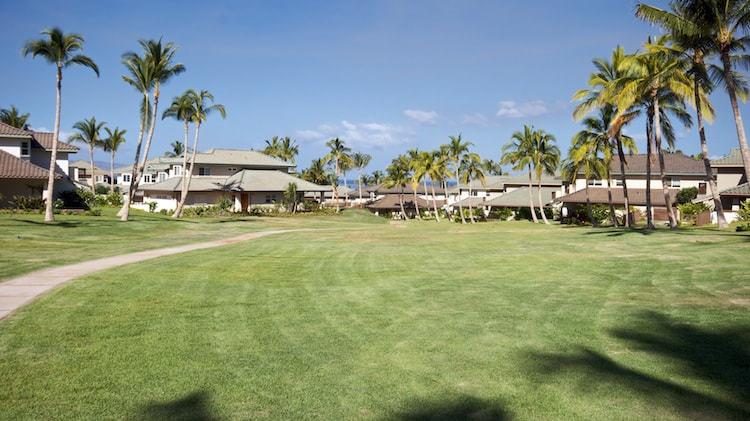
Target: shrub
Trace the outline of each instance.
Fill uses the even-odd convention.
[[[689,187],[680,190],[676,195],[676,202],[678,205],[690,203],[694,199],[698,196],[698,188],[694,187]]]
[[[740,204],[740,207],[737,213],[738,219],[739,221],[744,222],[750,222],[750,199],[748,199]]]
[[[95,187],[95,193],[98,195],[105,195],[109,193],[109,186],[102,184],[97,184]]]
[[[24,196],[14,195],[9,203],[18,210],[29,211],[34,211],[43,209],[45,205],[44,201],[41,197],[33,196]]]
[[[510,219],[513,215],[513,211],[509,208],[498,208],[496,209],[492,209],[489,216],[494,219],[498,219],[502,221],[506,221]]]
[[[532,220],[531,213],[529,207],[521,207],[516,209],[515,220]],[[553,219],[553,211],[549,208],[544,208],[545,216],[549,219]],[[538,207],[534,207],[537,218],[541,219],[541,214]]]
[[[86,191],[81,189],[76,190],[71,190],[60,192],[59,197],[63,202],[65,208],[88,209],[89,205],[87,202],[87,198],[94,198],[90,191]]]
[[[167,209],[163,209],[165,208],[162,209],[158,212],[163,215],[167,215],[168,213]]]
[[[151,213],[155,212],[156,208],[157,208],[158,204],[157,202],[148,202],[149,212]]]
[[[586,225],[591,223],[588,213],[586,204],[577,204],[574,206],[568,206],[568,215],[561,220],[563,223],[579,225]],[[592,210],[592,217],[598,224],[610,220],[610,213],[608,205],[600,204],[594,204],[591,206]]]
[[[102,214],[102,210],[99,208],[93,208],[91,209],[86,211],[85,214],[87,216],[101,216]]]
[[[693,219],[699,214],[710,209],[703,201],[698,203],[686,203],[678,205],[678,208],[682,216],[688,219]]]
[[[64,202],[63,200],[58,198],[58,199],[53,202],[53,209],[58,212],[64,208]]]
[[[233,206],[234,204],[231,198],[227,196],[221,196],[218,201],[217,200],[216,207],[220,210],[226,212],[230,210]]]
[[[123,196],[119,192],[115,192],[107,195],[106,198],[107,205],[110,206],[115,207],[122,206],[123,202]]]

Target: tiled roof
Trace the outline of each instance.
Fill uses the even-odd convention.
[[[487,201],[484,205],[495,207],[524,207],[529,206],[529,187],[522,187],[499,196]],[[559,188],[542,186],[542,201],[546,207],[553,202],[553,193],[559,191]],[[538,206],[539,202],[539,196],[538,187],[533,187],[532,192],[534,206]]]
[[[22,129],[19,129],[4,123],[0,122],[0,136],[21,137],[30,137],[31,135],[30,133]]]
[[[484,186],[481,182],[481,180],[476,179],[467,184],[460,184],[460,188],[464,190],[468,189],[470,185],[472,189],[491,190],[503,190],[506,185],[527,185],[529,180],[527,173],[516,175],[490,176],[485,176],[485,181]],[[560,186],[563,182],[561,178],[554,176],[543,175],[541,179],[542,185]],[[457,192],[457,188],[455,186],[450,189],[454,192]],[[535,176],[533,178],[533,182],[536,186],[537,182]]]
[[[384,210],[393,210],[400,209],[399,198],[399,194],[386,194],[383,198],[367,206],[369,209]],[[417,196],[417,204],[420,208],[425,210],[433,208],[433,200],[425,200]],[[414,209],[414,196],[404,193],[403,197],[404,207],[406,209]],[[444,200],[437,200],[437,205],[439,209],[444,204]]]
[[[731,148],[729,154],[720,158],[711,160],[711,165],[722,166],[743,166],[744,164],[740,149],[738,148]]]
[[[396,194],[400,192],[401,188],[397,186],[388,188],[382,183],[377,185],[368,187],[363,187],[363,192],[374,192],[377,194]],[[428,185],[426,191],[423,184],[419,184],[416,190],[418,195],[431,195],[433,186]],[[407,183],[403,188],[403,194],[413,194],[414,190],[411,183]],[[435,194],[444,194],[444,189],[441,187],[436,185],[434,188]]]
[[[147,160],[146,164],[144,169],[145,173],[153,173],[161,171],[166,172],[169,168],[171,163],[176,162],[174,158],[155,157]],[[115,168],[115,173],[130,173],[133,165],[123,166],[124,167]],[[181,163],[182,158],[179,158],[179,162]]]
[[[288,163],[257,151],[249,150],[213,148],[206,151],[197,153],[195,161],[196,164],[230,165],[281,168],[285,168],[294,167],[294,164]],[[164,160],[174,163],[182,163],[182,157],[176,158],[168,158]]]
[[[646,189],[636,189],[628,188],[629,204],[636,206],[646,206]],[[608,204],[608,199],[607,188],[589,188],[589,197],[592,204]],[[555,199],[555,202],[568,203],[586,203],[586,190],[582,189],[573,193]],[[664,200],[663,189],[659,188],[651,188],[651,202],[653,206],[664,206]],[[618,205],[624,205],[624,196],[622,188],[611,188],[612,194],[613,204]],[[669,193],[672,203],[674,203],[675,197],[679,189],[670,189]]]
[[[7,152],[0,150],[0,179],[46,179],[48,176],[48,170],[46,170],[25,160],[19,158]]]
[[[472,197],[467,197],[456,202],[451,205],[455,208],[458,207],[466,207],[473,206],[471,207],[485,206],[486,202],[485,197],[470,196]]]
[[[69,168],[82,168],[87,171],[89,171],[91,166],[90,162],[82,160],[78,160],[68,164]],[[100,175],[108,175],[109,171],[100,168],[96,166],[94,168],[95,174]]]
[[[38,132],[32,131],[32,135],[37,144],[32,146],[50,151],[51,151],[54,137],[54,133],[46,132]],[[65,152],[76,152],[80,149],[78,147],[58,140],[58,151]]]
[[[719,193],[720,195],[735,196],[750,196],[750,183],[746,183],[730,188],[724,190]]]
[[[688,174],[693,175],[705,175],[705,170],[703,162],[682,154],[670,153],[664,154],[665,168],[666,175],[674,175],[679,174],[684,175]],[[625,164],[625,175],[646,175],[647,154],[633,154],[625,156],[626,166]],[[612,175],[615,178],[620,175],[620,164],[619,157],[614,157],[610,164]],[[652,174],[659,174],[659,160],[657,155],[653,155],[651,168]]]
[[[265,191],[282,192],[286,190],[289,183],[296,183],[299,191],[330,191],[332,187],[314,184],[278,170],[243,170],[230,177],[216,176],[193,176],[190,185],[190,191]],[[159,183],[141,185],[139,189],[149,191],[181,191],[182,177],[173,177]]]

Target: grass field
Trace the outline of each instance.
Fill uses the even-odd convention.
[[[480,224],[473,226],[413,222],[397,227],[356,214],[347,218],[319,222],[348,229],[281,234],[234,245],[161,258],[87,276],[57,290],[0,322],[0,419],[100,418],[209,419],[456,419],[748,419],[750,407],[750,235],[706,229],[647,232],[534,225],[522,222]]]

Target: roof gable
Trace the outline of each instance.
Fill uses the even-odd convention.
[[[665,172],[669,175],[705,175],[705,169],[702,162],[686,155],[677,153],[665,153],[664,158]],[[647,154],[633,154],[625,156],[625,175],[645,175],[647,164]],[[619,157],[614,156],[610,164],[611,173],[613,177],[621,175]],[[658,174],[659,170],[659,161],[657,155],[653,155],[651,165],[652,174]]]
[[[743,166],[744,164],[740,149],[738,148],[731,148],[729,154],[720,158],[710,160],[711,166]]]
[[[26,160],[21,159],[7,152],[0,150],[0,178],[11,179],[47,179],[48,175],[48,171]]]
[[[10,125],[0,122],[0,136],[13,137],[31,137],[31,135],[28,131],[14,127]]]

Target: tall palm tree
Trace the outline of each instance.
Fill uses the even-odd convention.
[[[491,159],[484,159],[482,163],[482,167],[484,171],[487,175],[491,175],[502,176],[503,172],[501,164]]]
[[[407,213],[405,212],[403,196],[403,191],[406,184],[410,181],[409,168],[409,162],[407,157],[400,156],[392,160],[392,163],[386,168],[387,176],[385,180],[385,186],[388,188],[399,187],[399,201],[401,213],[403,219],[408,219]]]
[[[124,136],[127,130],[120,130],[118,126],[113,130],[106,126],[107,138],[103,142],[103,150],[110,153],[110,194],[114,194],[114,162],[115,154],[120,145],[121,145],[127,141]]]
[[[324,158],[312,160],[310,167],[302,171],[301,178],[307,181],[317,184],[321,185],[325,185],[329,183],[330,178],[326,171],[325,167],[326,163]]]
[[[475,221],[473,209],[471,202],[472,194],[472,190],[471,188],[473,180],[479,180],[483,186],[486,186],[486,181],[481,158],[478,153],[465,153],[462,157],[459,169],[459,173],[461,174],[461,180],[463,183],[468,185],[469,195],[469,214],[471,223],[475,225]]]
[[[685,2],[671,2],[669,11],[640,3],[636,9],[636,15],[653,23],[657,23],[669,32],[672,45],[664,46],[664,51],[687,62],[689,69],[686,73],[693,80],[693,104],[696,110],[696,120],[698,125],[702,159],[706,173],[706,184],[709,186],[717,216],[717,224],[720,229],[728,227],[721,203],[719,193],[710,163],[709,154],[703,120],[712,121],[714,116],[713,106],[705,95],[713,90],[713,85],[708,74],[706,61],[713,53],[712,49],[713,41],[711,37],[701,31],[696,19],[690,16]],[[740,89],[738,93],[742,94],[744,90]]]
[[[348,207],[348,202],[349,190],[347,177],[346,172],[354,168],[354,163],[351,154],[344,154],[341,158],[339,165],[342,173],[344,184],[345,189],[344,194],[344,207]]]
[[[125,203],[123,206],[121,220],[127,221],[129,213],[129,204],[137,189],[143,175],[151,143],[153,138],[160,95],[160,86],[185,71],[185,67],[179,63],[174,63],[174,56],[179,48],[171,42],[163,44],[161,38],[157,41],[153,40],[140,40],[139,42],[144,50],[144,60],[151,69],[151,78],[152,93],[151,102],[152,106],[148,134],[143,150],[143,156],[131,181],[130,188],[130,195],[125,197]],[[136,56],[133,52],[124,54],[126,58]]]
[[[688,127],[691,125],[691,119],[685,110],[685,101],[692,97],[692,84],[686,73],[686,63],[664,52],[662,47],[666,45],[668,37],[663,35],[653,42],[650,37],[644,47],[646,51],[626,58],[625,63],[632,69],[632,73],[615,82],[612,86],[616,100],[618,109],[627,109],[636,104],[645,104],[647,108],[649,131],[654,140],[653,145],[649,140],[649,146],[655,148],[658,156],[660,175],[664,197],[664,202],[668,215],[671,229],[678,228],[669,193],[669,185],[665,170],[662,143],[662,130],[669,122],[662,117],[668,109]],[[650,190],[650,175],[647,173],[647,189]],[[650,202],[650,191],[645,195]],[[670,132],[668,140],[673,140]]]
[[[379,170],[375,170],[372,174],[372,180],[375,185],[382,183],[385,180],[386,176],[383,172]]]
[[[324,158],[327,163],[334,166],[334,170],[333,198],[336,205],[336,212],[340,212],[340,208],[338,200],[338,178],[342,171],[342,167],[349,158],[350,148],[346,146],[345,142],[337,137],[326,142],[326,146],[331,150]]]
[[[371,162],[372,156],[368,154],[364,153],[357,152],[352,155],[352,159],[354,164],[358,171],[358,183],[359,199],[361,203],[362,197],[362,180],[363,182],[362,174],[362,170]]]
[[[292,164],[296,164],[295,156],[299,154],[299,147],[293,139],[287,136],[282,139],[280,144],[279,157],[281,159]]]
[[[538,223],[533,202],[533,194],[532,165],[534,164],[532,152],[534,137],[534,131],[532,126],[524,125],[523,131],[518,131],[512,134],[511,140],[502,147],[502,154],[501,163],[506,164],[510,164],[514,170],[519,171],[528,170],[529,182],[529,201],[531,215],[534,223]]]
[[[171,150],[165,152],[164,156],[168,158],[177,158],[185,155],[186,151],[189,155],[193,150],[189,147],[185,148],[184,143],[177,140],[170,143]]]
[[[605,168],[597,149],[597,143],[587,141],[587,135],[580,132],[572,140],[572,145],[568,154],[568,159],[562,164],[562,171],[563,175],[571,184],[575,183],[579,174],[583,172],[585,179],[585,190],[587,213],[592,226],[597,227],[599,223],[593,216],[589,192],[589,180],[601,178]]]
[[[79,65],[93,70],[99,76],[99,68],[90,57],[76,53],[83,49],[84,38],[80,35],[72,33],[66,35],[59,27],[40,31],[46,38],[29,41],[23,46],[22,53],[24,57],[30,55],[34,58],[38,56],[44,58],[47,62],[56,66],[56,101],[55,120],[53,132],[53,140],[48,175],[47,188],[45,196],[45,223],[54,221],[53,207],[54,187],[61,109],[61,85],[63,74],[61,69],[74,65]]]
[[[627,165],[623,141],[622,129],[639,115],[640,110],[636,105],[626,109],[617,109],[612,92],[612,87],[615,82],[629,76],[632,71],[630,67],[624,64],[627,57],[624,50],[621,46],[617,46],[612,52],[610,60],[599,58],[591,60],[597,71],[591,74],[588,81],[589,89],[583,89],[576,92],[573,97],[573,101],[581,101],[576,107],[573,114],[575,120],[577,121],[585,117],[590,112],[606,107],[614,107],[615,113],[610,122],[608,136],[616,146],[620,167],[620,178],[623,190],[625,213],[625,226],[632,227],[632,216],[630,210],[628,190],[626,180],[625,166]]]
[[[433,207],[435,214],[435,218],[437,222],[440,222],[439,214],[437,206],[437,201],[435,191],[435,183],[437,182],[442,183],[446,177],[445,176],[446,161],[443,155],[438,151],[434,151],[425,155],[424,164],[425,170],[431,181],[431,188],[433,203]],[[447,198],[447,191],[446,196]]]
[[[95,117],[91,117],[90,119],[79,121],[74,124],[73,127],[78,132],[71,135],[67,140],[79,142],[86,144],[88,147],[90,158],[90,180],[92,193],[96,194],[95,185],[94,148],[103,146],[103,142],[99,133],[106,123],[107,122],[97,122]]]
[[[420,171],[420,151],[415,148],[407,151],[408,167],[412,181],[411,183],[413,192],[413,198],[415,209],[415,219],[421,219],[421,217],[418,202],[418,195],[417,193],[420,181],[424,175],[424,172]]]
[[[189,125],[194,118],[195,108],[194,104],[196,100],[194,90],[187,90],[182,95],[175,97],[170,105],[162,115],[162,119],[169,117],[173,118],[184,123],[184,138],[182,144],[178,142],[173,142],[173,157],[177,157],[182,156],[182,165],[181,169],[182,185],[185,185],[188,151],[190,148],[188,147]]]
[[[544,204],[542,200],[542,194],[541,179],[543,174],[550,175],[554,175],[559,165],[560,159],[560,150],[553,144],[556,140],[554,136],[542,130],[538,130],[533,133],[531,150],[533,167],[537,179],[538,187],[538,191],[539,207],[542,218],[545,224],[549,224],[544,211]]]
[[[296,213],[297,205],[298,191],[298,187],[296,183],[290,182],[288,184],[284,194],[285,197],[289,203],[291,208],[290,211],[292,214]]]
[[[203,122],[207,120],[208,116],[214,112],[218,112],[222,118],[226,117],[225,107],[221,104],[215,104],[213,95],[208,90],[202,90],[199,92],[193,91],[189,94],[194,98],[192,117],[192,121],[195,126],[195,134],[192,149],[192,153],[189,164],[189,169],[184,183],[182,183],[182,193],[178,204],[172,217],[177,218],[181,217],[189,190],[193,174],[199,136],[201,126]]]
[[[460,162],[463,154],[468,153],[470,146],[474,144],[470,142],[463,142],[461,133],[457,136],[449,136],[450,140],[446,148],[451,160],[452,159],[454,172],[456,179],[456,187],[459,188],[459,172]],[[460,203],[460,194],[459,197],[459,209],[462,223],[465,224],[466,222],[464,215],[462,206]]]
[[[19,129],[25,130],[29,130],[28,119],[30,115],[29,113],[21,114],[19,110],[12,104],[10,109],[0,109],[0,122],[4,123]]]
[[[265,142],[266,145],[262,152],[265,154],[274,157],[279,157],[281,148],[280,141],[280,136],[274,136],[270,139],[266,139]]]

